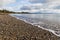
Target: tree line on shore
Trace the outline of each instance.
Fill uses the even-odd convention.
[[[5,10],[0,10],[0,13],[14,13],[16,12]]]
[[[3,9],[5,10],[0,10],[0,13],[12,13],[23,14],[31,14],[28,12],[16,12],[7,10]]]

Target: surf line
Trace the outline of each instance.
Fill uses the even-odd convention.
[[[29,22],[23,19],[21,19],[13,15],[11,15],[9,16],[15,17],[15,18],[25,22],[26,23],[30,24],[34,26],[36,26],[44,30],[51,32],[55,35],[59,37],[60,37],[60,35],[56,34],[54,30],[48,29],[43,27],[39,25],[34,25],[34,23]]]

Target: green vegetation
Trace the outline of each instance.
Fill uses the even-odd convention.
[[[0,10],[0,14],[31,14],[28,12],[16,12],[5,10]]]
[[[0,10],[0,13],[14,13],[16,12],[5,10]]]

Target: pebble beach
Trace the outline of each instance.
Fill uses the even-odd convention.
[[[60,37],[59,37],[55,35],[51,32],[44,30],[36,26],[34,26],[25,22],[21,20],[19,20],[9,15],[0,15],[0,40],[60,40]]]

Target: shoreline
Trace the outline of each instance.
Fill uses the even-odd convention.
[[[60,35],[57,35],[54,30],[49,29],[41,27],[40,25],[34,25],[34,24],[22,19],[18,18],[14,16],[11,17],[14,17],[19,20],[23,21],[34,26],[36,26],[44,30],[51,32],[55,35],[59,37],[60,37]],[[11,15],[10,14],[10,16],[11,16]]]
[[[9,15],[0,15],[0,40],[60,40],[60,37],[58,37],[51,32],[44,30],[36,26],[34,26],[21,20],[16,19],[16,18]]]

